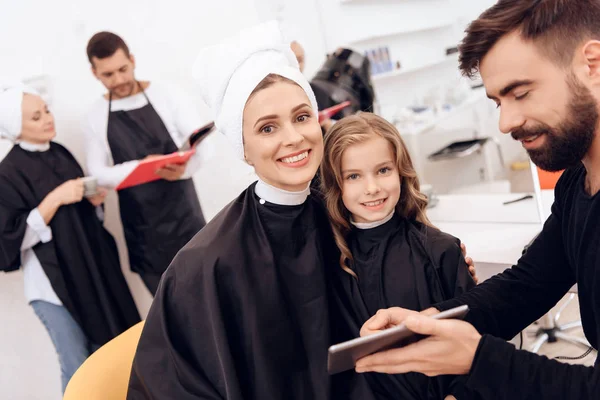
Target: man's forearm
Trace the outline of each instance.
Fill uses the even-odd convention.
[[[483,398],[506,399],[576,399],[581,400],[596,399],[600,397],[600,369],[578,365],[569,365],[523,350],[518,350],[512,345],[500,339],[484,335],[481,340],[469,375],[465,385],[466,391],[473,391]]]

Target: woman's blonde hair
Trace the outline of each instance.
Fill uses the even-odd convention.
[[[420,185],[407,148],[398,131],[393,125],[381,117],[371,113],[362,112],[345,118],[334,124],[326,134],[324,142],[324,156],[321,166],[321,186],[325,199],[336,243],[341,252],[340,265],[347,272],[355,277],[356,275],[351,268],[352,256],[347,243],[348,235],[351,230],[350,213],[344,205],[342,198],[343,177],[342,172],[342,157],[345,150],[352,145],[364,142],[376,136],[384,138],[392,145],[396,163],[401,180],[401,194],[395,212],[406,219],[415,220],[428,226],[432,226],[426,215],[427,197],[420,192]]]

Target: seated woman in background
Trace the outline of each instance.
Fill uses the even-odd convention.
[[[361,113],[345,118],[336,123],[325,137],[324,157],[321,169],[322,187],[336,242],[341,252],[335,286],[339,309],[349,329],[349,336],[358,338],[361,325],[379,310],[396,306],[419,311],[429,308],[433,304],[458,296],[475,285],[462,254],[459,240],[433,227],[426,215],[427,198],[419,191],[419,183],[408,150],[395,127],[384,119],[372,113]],[[447,395],[452,378],[429,378],[421,374],[387,375],[371,373],[366,376],[373,392],[381,399],[440,399]]]
[[[72,155],[62,146],[51,141],[55,136],[54,120],[43,99],[32,90],[18,83],[0,83],[0,134],[16,143],[0,164],[0,271],[8,272],[23,269],[26,299],[46,328],[56,349],[61,367],[63,392],[73,373],[94,350],[141,320],[121,270],[116,243],[97,215],[96,209],[104,200],[105,192],[84,199],[83,171]]]

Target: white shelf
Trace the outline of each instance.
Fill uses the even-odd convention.
[[[454,25],[454,21],[449,20],[442,23],[438,23],[433,25],[417,27],[410,29],[378,34],[373,35],[358,39],[353,40],[348,44],[354,45],[377,40],[384,38],[401,35],[412,34],[423,32],[450,28]]]
[[[444,59],[432,62],[422,65],[404,69],[403,68],[383,73],[371,75],[371,80],[375,82],[377,81],[384,80],[395,77],[416,72],[422,70],[442,65],[451,61],[456,62],[456,57],[452,57],[452,55],[444,57]]]
[[[453,108],[449,111],[435,117],[431,120],[422,124],[414,126],[412,129],[403,129],[403,135],[411,136],[422,135],[432,131],[441,123],[445,121],[445,120],[454,116],[458,113],[473,106],[479,102],[484,100],[487,98],[480,92],[473,92],[470,96],[463,100],[463,102]]]

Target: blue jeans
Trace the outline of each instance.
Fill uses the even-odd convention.
[[[98,347],[90,342],[78,324],[64,307],[40,300],[35,300],[30,303],[34,311],[47,330],[57,352],[61,370],[62,390],[64,394],[68,381],[79,367]]]

